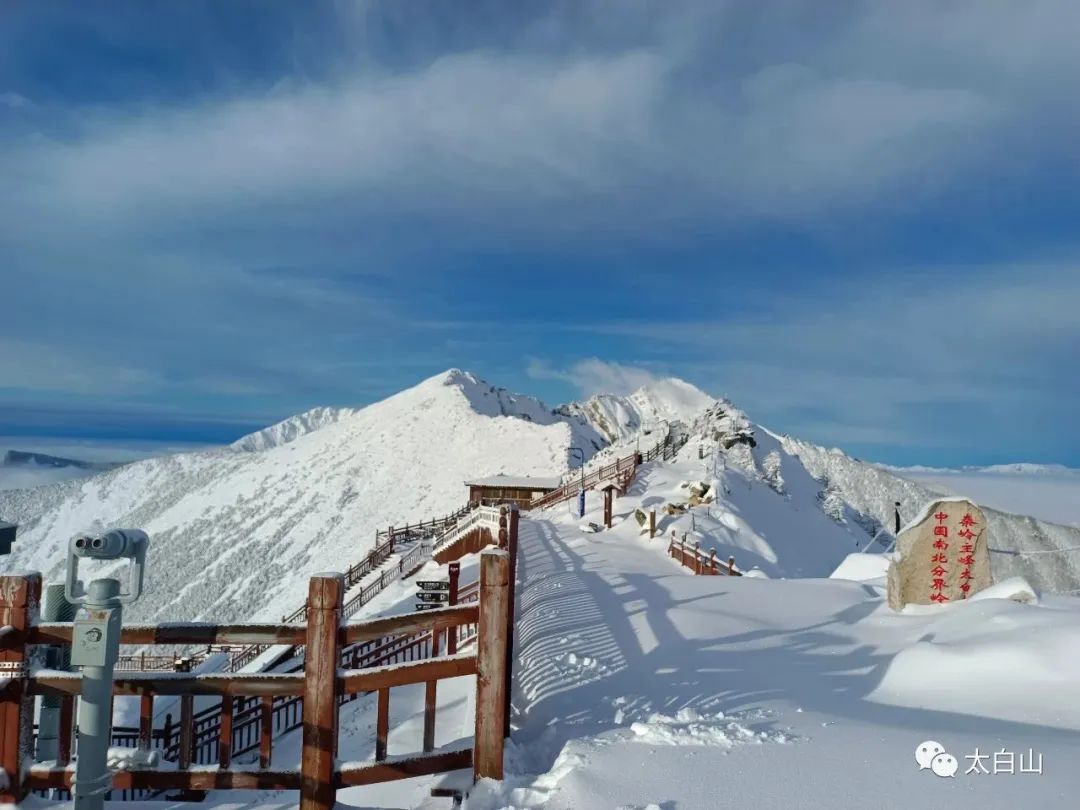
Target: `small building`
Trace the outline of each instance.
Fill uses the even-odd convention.
[[[516,503],[520,507],[527,507],[530,502],[558,488],[562,484],[558,478],[511,476],[501,474],[493,476],[466,481],[466,485],[469,489],[469,503],[488,506]]]

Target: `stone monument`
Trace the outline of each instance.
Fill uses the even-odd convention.
[[[945,604],[963,600],[992,584],[988,545],[989,538],[985,517],[977,505],[965,499],[941,499],[933,502],[924,509],[921,516],[899,533],[896,544],[896,558],[890,565],[887,578],[889,606],[898,611],[908,604]]]

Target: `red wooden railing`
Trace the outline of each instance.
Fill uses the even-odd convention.
[[[625,488],[633,478],[638,463],[644,463],[661,458],[669,461],[686,442],[687,436],[683,434],[676,438],[669,433],[653,447],[642,453],[629,454],[608,465],[603,466],[583,476],[569,481],[557,489],[531,502],[522,508],[532,510],[549,507],[576,497],[579,491],[593,489],[602,483],[615,482]]]
[[[319,810],[333,807],[337,788],[473,767],[475,777],[501,779],[505,710],[511,561],[506,551],[489,549],[482,554],[478,602],[343,626],[344,580],[341,574],[315,576],[310,580],[306,624],[250,625],[176,624],[130,626],[122,628],[121,643],[142,645],[281,644],[305,647],[304,670],[284,673],[171,674],[164,678],[151,673],[129,673],[114,678],[114,695],[139,695],[141,704],[138,744],[148,748],[156,737],[152,724],[154,697],[179,694],[182,702],[180,732],[175,741],[169,728],[157,736],[168,753],[175,753],[177,770],[137,768],[113,773],[115,790],[172,790],[245,789],[300,790],[300,808]],[[81,687],[78,673],[26,668],[36,645],[70,645],[72,623],[35,623],[42,585],[40,575],[0,577],[0,667],[5,675],[0,690],[0,802],[19,802],[32,790],[70,787],[71,725],[62,723],[58,762],[30,763],[30,732],[34,695],[56,695],[69,706]],[[476,724],[473,747],[434,752],[435,686],[440,679],[477,673]],[[379,692],[375,762],[359,764],[336,764],[338,705],[362,692]],[[391,758],[387,752],[390,691],[393,687],[424,682],[432,699],[425,715],[423,753]],[[302,725],[303,753],[300,770],[274,770],[271,764],[274,725]],[[439,654],[439,638],[463,625],[478,624],[476,653]],[[193,695],[220,695],[216,726],[191,715]],[[216,736],[216,769],[191,769],[198,747],[211,747]],[[258,736],[259,769],[232,768],[233,757],[254,748]],[[363,662],[383,662],[394,655],[397,663],[362,667]]]
[[[718,575],[743,576],[741,572],[735,567],[735,558],[730,556],[726,562],[719,562],[715,548],[708,552],[703,551],[697,541],[692,545],[688,545],[685,533],[681,539],[677,539],[674,531],[672,531],[668,549],[669,555],[683,566],[691,570],[697,575]]]

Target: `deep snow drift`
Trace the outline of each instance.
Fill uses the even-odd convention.
[[[664,557],[666,542],[643,537],[631,515],[634,507],[675,497],[682,481],[699,477],[709,468],[688,445],[678,465],[655,465],[616,504],[617,525],[610,531],[583,533],[576,518],[559,509],[523,522],[519,583],[519,652],[513,696],[514,728],[505,782],[481,784],[466,802],[467,810],[606,808],[705,810],[723,806],[786,810],[797,807],[909,809],[913,807],[1071,807],[1075,785],[1073,766],[1080,749],[1080,601],[1062,596],[1027,605],[1000,598],[897,614],[888,609],[881,580],[696,577]],[[939,741],[961,768],[953,779],[920,770],[913,754],[921,742]],[[799,543],[823,540],[810,528],[804,534],[771,536],[770,549],[782,561],[799,558]],[[715,509],[744,514],[751,523],[768,504],[741,500],[737,474],[727,476],[732,498]],[[695,519],[706,545],[738,542]],[[1042,774],[1021,774],[1018,767],[1030,751],[1042,757]],[[1004,750],[1012,755],[1015,773],[994,772],[993,754]],[[665,521],[664,532],[689,530],[691,517]],[[585,520],[598,521],[599,497]],[[982,769],[965,774],[978,753]]]

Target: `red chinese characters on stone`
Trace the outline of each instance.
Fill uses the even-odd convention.
[[[940,603],[944,603],[950,600],[942,593],[938,592],[931,594],[930,599],[933,602]]]
[[[972,526],[977,525],[977,523],[972,517],[970,513],[966,513],[960,522],[960,525],[965,528],[969,528]]]

